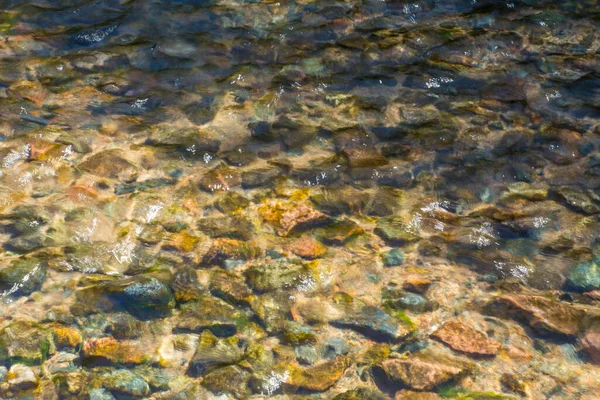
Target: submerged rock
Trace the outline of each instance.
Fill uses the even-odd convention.
[[[218,165],[204,174],[198,182],[200,188],[208,192],[225,192],[241,184],[241,176],[238,169],[225,165]]]
[[[84,344],[82,350],[82,356],[83,362],[89,365],[98,364],[141,364],[149,361],[152,355],[148,353],[148,349],[133,341],[118,341],[111,337],[105,337],[103,338],[92,338],[87,340]]]
[[[296,255],[306,259],[313,260],[321,257],[327,252],[327,248],[319,242],[310,236],[304,236],[299,239],[294,241],[290,246],[290,250]]]
[[[246,241],[250,240],[254,233],[255,229],[252,223],[247,219],[238,215],[237,216],[227,217],[205,218],[198,221],[198,229],[212,237],[226,237]]]
[[[172,310],[175,304],[174,296],[169,287],[154,277],[145,275],[139,275],[133,277],[121,279],[103,279],[84,288],[77,292],[78,303],[71,307],[73,311],[87,313],[125,309],[142,318],[154,318],[166,315]]]
[[[593,261],[581,263],[577,265],[569,272],[568,277],[567,284],[574,289],[584,291],[600,290],[600,267],[595,258]]]
[[[412,232],[410,228],[400,217],[394,216],[383,217],[378,220],[374,233],[378,235],[392,245],[400,246],[412,242],[418,241],[420,237]]]
[[[190,370],[197,375],[203,373],[211,367],[224,366],[237,363],[242,357],[243,351],[239,346],[238,340],[235,336],[225,339],[219,339],[213,335],[210,331],[204,331],[201,335],[194,355],[190,363]]]
[[[207,330],[218,336],[230,336],[236,333],[238,324],[244,320],[243,314],[224,301],[210,295],[204,295],[195,300],[181,305],[181,310],[174,327],[178,330],[197,332]]]
[[[35,374],[33,370],[29,367],[25,365],[21,364],[13,364],[7,374],[7,381],[10,390],[16,391],[32,389],[38,386],[38,379]]]
[[[102,375],[99,379],[103,387],[107,389],[112,393],[119,398],[126,396],[141,398],[150,395],[150,388],[147,382],[140,376],[127,369],[119,369],[112,372]]]
[[[382,394],[372,389],[366,388],[360,388],[356,389],[352,389],[345,392],[337,395],[331,400],[386,400],[387,398]]]
[[[431,392],[420,392],[403,389],[396,393],[394,400],[437,400],[442,398],[438,394]]]
[[[235,192],[228,192],[215,201],[215,205],[218,210],[226,214],[233,214],[238,212],[246,208],[251,202],[245,197]]]
[[[291,261],[283,259],[254,265],[244,272],[244,274],[250,287],[260,292],[267,292],[279,289],[291,289],[300,284],[303,278],[307,278],[311,276],[311,271],[305,263]]]
[[[356,312],[351,313],[341,318],[330,321],[331,325],[341,328],[350,329],[354,330],[376,340],[391,341],[399,339],[409,334],[413,329],[398,321],[378,307],[374,306],[366,306]]]
[[[35,291],[40,290],[47,277],[47,262],[36,259],[19,259],[11,262],[11,264],[0,269],[0,297],[9,297],[25,296],[30,294]]]
[[[343,245],[357,236],[363,234],[364,230],[355,222],[349,219],[343,219],[345,220],[336,221],[327,226],[316,230],[315,235],[326,244],[331,245],[336,245],[340,246]]]
[[[596,327],[596,329],[592,328],[585,332],[585,333],[581,339],[581,342],[583,350],[587,355],[590,361],[596,364],[600,364],[600,329]]]
[[[259,321],[266,331],[273,334],[288,330],[292,317],[290,312],[289,293],[280,290],[257,296],[251,299],[251,307]],[[284,338],[286,337],[289,342],[290,338],[284,334]]]
[[[242,187],[245,189],[249,189],[257,187],[264,187],[269,185],[277,178],[281,175],[281,171],[278,167],[272,166],[267,167],[253,168],[242,173]]]
[[[216,369],[208,373],[203,377],[202,384],[205,387],[216,395],[231,394],[238,398],[247,398],[250,393],[247,384],[251,374],[247,371],[235,365],[231,365]]]
[[[450,358],[438,355],[419,353],[407,359],[391,359],[382,362],[381,367],[390,380],[407,386],[412,389],[422,391],[430,391],[442,384],[453,380],[469,372],[472,366],[469,363],[457,358]]]
[[[399,266],[404,262],[404,253],[400,251],[397,249],[393,249],[382,254],[382,258],[383,262],[386,267]]]
[[[327,215],[303,203],[295,204],[282,204],[278,202],[271,202],[262,207],[262,215],[264,219],[274,225],[279,236],[285,237],[293,233],[297,233],[309,229],[328,223],[330,219]]]
[[[432,333],[432,337],[446,344],[454,350],[471,355],[478,356],[493,356],[499,351],[501,344],[488,338],[485,333],[456,321],[448,321],[442,325],[439,329]]]
[[[297,388],[314,392],[322,392],[333,386],[342,376],[347,368],[350,364],[350,359],[345,356],[341,356],[333,360],[328,361],[306,368],[294,368],[290,374],[290,378],[286,380],[285,385],[290,387]]]
[[[405,291],[392,287],[388,287],[383,292],[383,299],[386,305],[392,308],[397,309],[409,310],[416,313],[422,313],[431,311],[437,306],[433,304],[422,295]]]
[[[260,251],[250,243],[234,239],[224,238],[216,238],[213,242],[211,246],[204,256],[202,262],[210,266],[213,265],[218,265],[222,267],[225,267],[228,260],[248,260],[257,256]]]
[[[486,309],[489,314],[495,316],[512,318],[528,325],[535,331],[540,334],[565,336],[572,337],[577,335],[586,320],[586,312],[564,303],[539,296],[516,294],[507,294],[496,297],[486,305]]]
[[[217,269],[212,271],[210,277],[209,289],[211,294],[233,304],[248,304],[249,299],[252,294],[252,292],[243,279],[234,273]]]
[[[193,149],[194,152],[206,152],[213,153],[217,151],[219,147],[219,142],[208,135],[207,132],[194,128],[181,128],[165,124],[153,125],[145,144],[153,146],[161,146],[173,148],[182,151],[192,151],[186,149]]]
[[[33,322],[17,320],[4,327],[0,332],[0,361],[15,360],[19,360],[28,364],[39,364],[42,360],[46,358],[51,348],[51,341],[49,333],[41,326]]]
[[[294,348],[294,354],[297,361],[301,364],[307,365],[311,365],[317,362],[319,358],[317,351],[315,347],[311,345],[302,345]]]
[[[121,181],[129,181],[135,177],[137,168],[134,163],[128,160],[122,150],[118,149],[110,149],[108,150],[104,150],[88,157],[77,166],[82,170],[102,177],[117,179]]]
[[[562,187],[557,190],[558,195],[562,198],[567,205],[578,211],[582,212],[586,214],[592,214],[600,212],[600,205],[596,204],[592,199],[589,194],[582,189],[575,187]]]

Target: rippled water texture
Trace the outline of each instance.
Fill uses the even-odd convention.
[[[596,0],[427,0],[412,2],[377,0],[322,1],[232,0],[0,0],[0,399],[326,399],[347,400],[414,399],[600,399],[600,237],[600,6]]]

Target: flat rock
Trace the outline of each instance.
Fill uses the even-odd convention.
[[[103,177],[128,181],[132,179],[136,173],[136,168],[135,164],[127,159],[123,151],[119,149],[111,149],[101,151],[88,157],[78,165],[78,168],[89,173]]]
[[[175,328],[182,331],[197,332],[208,330],[218,336],[228,336],[232,335],[236,332],[238,320],[243,317],[241,313],[232,306],[222,300],[210,295],[204,295],[195,300],[181,305],[181,312],[175,324]]]
[[[118,364],[141,364],[145,362],[149,359],[148,349],[143,347],[137,343],[132,341],[118,341],[111,337],[105,337],[101,338],[89,338],[84,344],[82,350],[82,356],[84,363],[91,364],[96,362]]]
[[[324,362],[317,365],[306,368],[301,368],[293,369],[288,380],[285,385],[314,392],[322,392],[332,387],[340,379],[351,362],[349,358],[345,356],[341,356],[336,359]]]
[[[430,391],[441,384],[455,379],[463,374],[469,372],[470,364],[458,359],[444,357],[433,354],[424,355],[420,353],[407,359],[391,359],[383,361],[381,365],[383,370],[390,380],[407,386],[412,389],[422,391]]]
[[[491,315],[511,318],[528,325],[534,330],[541,334],[556,334],[566,336],[576,336],[581,328],[586,316],[586,312],[558,301],[539,296],[519,294],[508,294],[499,296],[492,300],[486,306],[487,312]]]
[[[359,311],[345,316],[341,318],[330,321],[331,325],[341,328],[354,330],[369,337],[380,340],[397,340],[409,334],[412,330],[411,328],[401,324],[388,314],[378,307],[374,306],[365,306]]]
[[[418,235],[414,234],[408,226],[402,219],[396,216],[391,216],[389,217],[384,217],[380,218],[374,231],[373,232],[392,245],[403,245],[407,243],[418,241],[420,239]]]
[[[250,287],[260,292],[267,292],[279,289],[290,289],[301,284],[302,280],[310,278],[311,272],[306,264],[297,262],[289,261],[285,259],[271,261],[267,263],[261,263],[251,266],[244,274]]]
[[[275,227],[278,235],[283,237],[322,225],[330,221],[330,218],[325,214],[303,203],[282,204],[278,202],[273,201],[262,208],[262,216],[268,222],[272,223]]]
[[[44,350],[50,346],[50,337],[48,332],[42,327],[34,322],[17,320],[4,327],[0,332],[0,362],[9,359],[21,360],[30,364],[35,364],[40,362],[46,354]]]
[[[260,250],[248,242],[235,239],[225,238],[217,238],[212,242],[211,246],[204,256],[202,262],[208,265],[218,265],[222,267],[226,266],[226,262],[230,260],[247,260],[253,258],[259,254]]]
[[[102,385],[112,393],[119,398],[129,397],[140,398],[150,395],[150,388],[147,382],[140,376],[126,369],[120,369],[104,375],[101,378]]]
[[[9,296],[14,297],[19,296],[28,295],[35,291],[40,290],[47,277],[47,263],[36,259],[19,259],[13,261],[10,265],[0,269],[0,294],[3,297]]]
[[[440,341],[457,351],[476,356],[491,356],[496,354],[500,348],[500,343],[490,339],[485,333],[456,321],[449,321],[445,323],[430,336]]]
[[[232,337],[225,339],[219,339],[209,331],[204,331],[201,335],[194,355],[190,363],[190,369],[196,373],[201,373],[212,367],[234,364],[240,360],[243,354],[243,350],[239,347],[237,337]]]

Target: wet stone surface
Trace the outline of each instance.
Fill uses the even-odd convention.
[[[0,13],[0,399],[158,399],[256,400],[545,399],[591,400],[600,398],[600,71],[599,6],[596,0],[311,1],[281,2],[273,1],[5,0]]]

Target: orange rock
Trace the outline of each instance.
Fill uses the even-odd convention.
[[[41,161],[50,159],[51,158],[58,158],[62,155],[61,151],[64,146],[53,142],[49,142],[44,140],[39,139],[35,139],[28,142],[30,148],[29,159],[30,161],[39,160]]]
[[[68,347],[75,347],[79,345],[82,341],[82,337],[80,332],[76,329],[59,325],[57,325],[52,328],[55,343],[59,348]]]
[[[497,342],[490,339],[485,333],[455,321],[448,321],[434,333],[431,336],[447,345],[454,350],[471,355],[480,356],[491,356],[497,354],[501,345]]]
[[[327,249],[325,246],[313,238],[308,236],[305,236],[293,242],[290,250],[295,254],[300,257],[313,260],[322,256],[326,253]]]
[[[298,206],[284,212],[279,220],[279,225],[278,234],[281,236],[286,236],[293,232],[296,232],[309,227],[318,225],[328,220],[329,218],[321,212],[304,204],[299,204]]]
[[[442,357],[436,354],[424,354],[420,353],[407,359],[390,359],[383,361],[381,365],[384,372],[392,381],[401,383],[412,389],[420,391],[430,391],[441,384],[455,379],[470,370],[472,366],[458,359],[451,359]]]
[[[66,190],[67,194],[72,201],[83,201],[97,198],[98,194],[92,187],[81,185],[75,185],[70,187]]]
[[[600,332],[591,330],[586,332],[581,340],[582,346],[591,361],[597,364],[600,364]]]
[[[285,203],[281,203],[277,201],[269,201],[258,209],[263,219],[275,227],[279,236],[285,237],[292,233],[301,231],[321,225],[330,220],[327,215],[303,203],[291,202]]]
[[[408,278],[403,285],[403,289],[420,294],[424,294],[429,288],[432,282],[430,280],[422,278]]]
[[[95,339],[88,339],[85,343],[82,350],[83,358],[89,362],[98,361],[123,364],[140,364],[146,362],[148,358],[148,349],[134,342],[128,341],[118,341],[111,337],[106,337]]]

